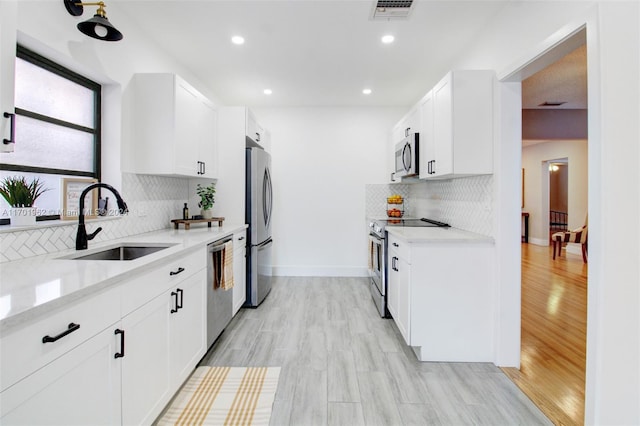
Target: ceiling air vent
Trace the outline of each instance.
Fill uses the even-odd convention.
[[[370,19],[375,20],[404,19],[408,18],[413,8],[413,0],[377,0],[374,4]]]

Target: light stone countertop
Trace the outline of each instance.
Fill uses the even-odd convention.
[[[388,226],[386,229],[388,233],[409,243],[458,243],[462,242],[467,243],[494,243],[493,237],[483,235],[454,228],[428,227],[398,227]]]
[[[101,243],[89,243],[89,249],[82,252],[71,249],[49,254],[0,264],[0,332],[4,333],[15,327],[75,301],[86,297],[140,274],[154,269],[173,257],[187,254],[199,249],[203,250],[207,244],[229,236],[246,228],[246,224],[230,225],[226,224],[222,227],[207,227],[175,230],[169,229],[136,235]],[[108,261],[61,259],[66,256],[92,253],[124,243],[173,244],[172,246],[134,260],[126,261]]]

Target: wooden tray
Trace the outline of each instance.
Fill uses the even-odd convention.
[[[209,219],[175,219],[170,221],[174,224],[174,229],[179,229],[179,225],[184,223],[185,230],[189,230],[191,224],[196,223],[207,223],[208,227],[211,228],[211,222],[218,222],[219,227],[223,226],[224,217],[214,217]]]

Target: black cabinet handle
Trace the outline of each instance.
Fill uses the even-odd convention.
[[[170,271],[170,276],[178,275],[180,273],[185,271],[185,269],[181,267],[180,267],[176,270],[178,271]]]
[[[435,174],[436,172],[435,166],[436,160],[432,160],[432,174]]]
[[[177,298],[176,310],[183,308],[183,289],[178,288],[177,291],[179,298],[178,300]],[[179,303],[178,301],[179,299]]]
[[[114,358],[119,359],[117,358],[121,358],[125,356],[125,331],[120,329],[116,329],[114,333],[116,335],[120,335],[121,351],[115,353]]]
[[[206,174],[206,162],[202,162],[202,173],[203,175]]]
[[[260,133],[256,132],[256,142],[259,142],[260,140]]]
[[[408,137],[409,133],[410,127],[407,127],[405,130],[405,137]]]
[[[240,241],[244,240],[245,237],[240,237],[239,236],[238,241]]]
[[[171,292],[171,296],[175,298],[174,300],[174,304],[175,308],[172,308],[170,312],[173,313],[179,312],[178,311],[178,293],[176,292]]]
[[[390,180],[393,182],[395,182],[395,172],[392,172],[390,175]]]
[[[68,324],[68,329],[54,337],[47,335],[42,338],[42,344],[46,343],[55,342],[60,339],[79,329],[81,325],[73,323]]]
[[[6,118],[10,118],[10,139],[3,139],[3,144],[6,144],[4,145],[15,143],[15,114],[6,112],[4,112],[4,117]]]
[[[394,243],[391,244],[395,247],[399,247],[399,245],[398,244],[394,242]]]

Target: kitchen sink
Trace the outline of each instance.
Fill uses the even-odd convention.
[[[62,259],[83,260],[98,260],[123,261],[134,260],[170,247],[175,244],[145,244],[127,243],[120,245],[104,249],[90,253],[76,254],[60,258]]]

